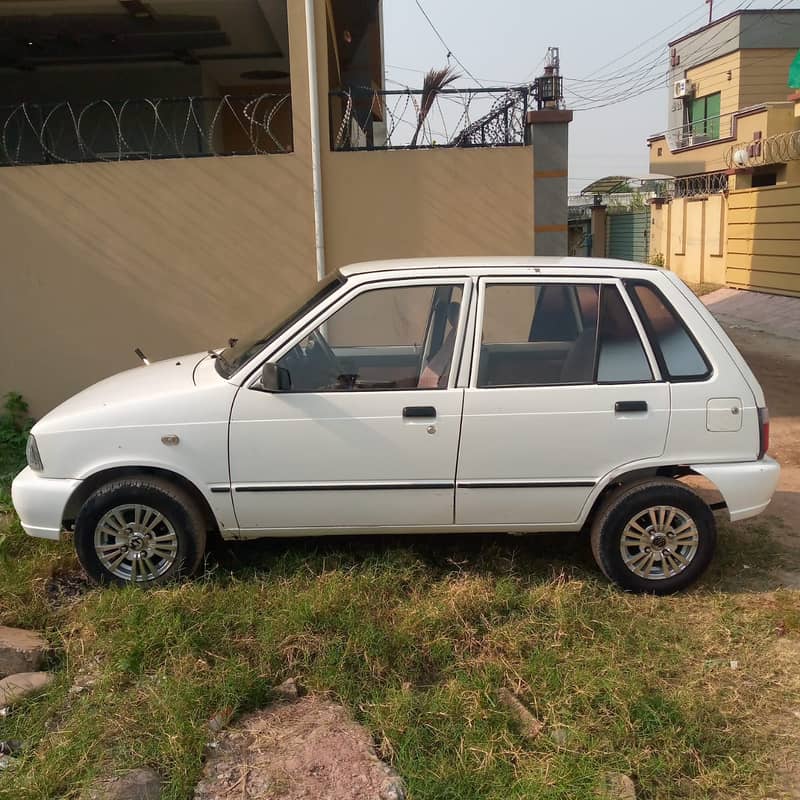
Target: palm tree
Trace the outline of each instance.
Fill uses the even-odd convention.
[[[418,119],[417,126],[410,144],[411,149],[416,147],[419,135],[423,128],[426,119],[438,94],[445,88],[461,77],[449,64],[446,68],[438,69],[431,69],[424,77],[420,106],[418,112]]]

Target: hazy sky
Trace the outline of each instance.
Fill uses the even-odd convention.
[[[420,0],[439,33],[464,66],[485,85],[507,85],[523,82],[540,73],[547,46],[559,46],[569,108],[598,105],[614,100],[614,84],[627,80],[629,89],[649,91],[606,107],[577,111],[570,129],[570,193],[576,193],[594,178],[612,174],[647,174],[648,166],[647,136],[667,127],[667,42],[708,22],[708,5],[702,0],[673,0],[669,4],[652,0],[490,0]],[[447,52],[413,0],[384,0],[385,48],[389,88],[397,88],[395,82],[419,88],[424,70],[445,65]],[[715,20],[741,6],[758,9],[775,7],[800,8],[800,0],[714,0]],[[465,74],[457,85],[476,85]],[[594,82],[577,82],[600,78],[612,79]]]

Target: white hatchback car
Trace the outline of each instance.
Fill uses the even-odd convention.
[[[110,377],[71,398],[34,425],[28,448],[28,467],[13,481],[13,501],[28,534],[53,539],[72,529],[78,555],[88,574],[97,581],[151,585],[194,572],[201,564],[210,532],[228,539],[339,533],[590,531],[595,560],[608,577],[628,590],[668,594],[692,584],[709,564],[715,545],[715,522],[711,507],[680,478],[700,474],[717,486],[732,521],[754,516],[767,506],[778,482],[779,466],[767,456],[768,418],[762,390],[740,354],[707,310],[674,274],[653,267],[609,260],[560,258],[380,261],[341,269],[279,316],[222,350],[169,360]]]

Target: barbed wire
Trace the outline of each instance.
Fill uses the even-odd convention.
[[[725,161],[729,168],[785,163],[795,160],[800,160],[800,130],[795,130],[769,136],[763,139],[747,142],[740,142],[733,145],[726,151]],[[745,163],[737,163],[735,156],[738,152],[746,154]]]
[[[699,196],[704,196],[726,192],[728,188],[728,176],[726,172],[722,171],[693,176],[679,177],[675,178],[674,189],[674,198],[680,198]]]
[[[475,89],[448,89],[438,92],[428,113],[420,124],[420,106],[421,90],[405,89],[381,91],[365,87],[355,87],[333,92],[331,97],[341,99],[340,108],[331,102],[332,115],[341,114],[338,124],[333,120],[336,133],[333,144],[335,150],[372,149],[392,149],[410,147],[419,126],[416,147],[448,146],[452,147],[520,145],[524,143],[529,94],[528,87]]]
[[[291,116],[291,96],[287,94],[263,94],[255,97],[228,95],[217,98],[202,97],[113,100],[103,99],[85,102],[65,101],[53,104],[22,104],[0,108],[0,165],[70,163],[187,157],[283,153],[292,151]]]

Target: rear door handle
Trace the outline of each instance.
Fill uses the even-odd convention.
[[[432,406],[409,406],[403,408],[403,418],[436,418],[436,409]]]
[[[616,413],[624,413],[647,412],[648,408],[647,402],[643,401],[616,401],[614,409]]]

